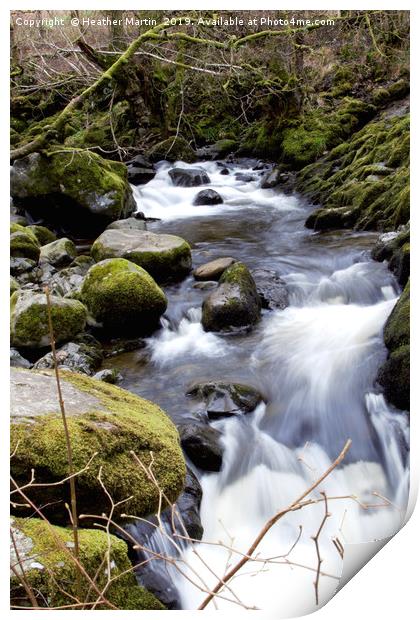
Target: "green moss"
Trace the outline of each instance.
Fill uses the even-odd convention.
[[[14,277],[10,276],[10,296],[20,288],[20,286],[18,282]]]
[[[28,230],[28,228],[16,223],[12,223],[10,226],[10,254],[14,257],[23,257],[38,261],[40,250],[40,245],[36,237],[31,230]]]
[[[125,259],[116,258],[102,261],[90,268],[84,281],[81,292],[81,296],[95,320],[103,325],[105,329],[139,333],[146,332],[158,323],[160,317],[166,309],[167,301],[163,292],[149,274],[139,266]]]
[[[101,467],[102,481],[115,502],[126,500],[114,512],[116,518],[123,513],[140,516],[146,516],[155,512],[159,503],[159,491],[132,456],[133,451],[146,467],[153,463],[153,472],[160,488],[171,501],[175,501],[184,486],[185,464],[179,444],[179,437],[175,426],[157,405],[112,385],[92,379],[81,374],[61,371],[61,383],[69,383],[81,392],[78,404],[80,415],[67,415],[76,472],[83,469],[94,453],[97,453],[91,467],[77,477],[78,511],[90,514],[100,514],[110,509],[110,503],[98,481],[98,473]],[[37,480],[51,482],[67,477],[68,471],[64,430],[57,404],[54,413],[33,416],[30,423],[11,424],[11,444],[18,447],[12,463],[12,471],[19,481],[27,480],[31,468],[35,468]],[[63,500],[67,500],[65,487],[34,488],[33,497],[40,503],[56,502],[51,511],[52,519],[63,517]],[[97,399],[97,405],[93,405],[89,399],[88,410],[84,411],[83,393],[90,399]]]
[[[47,304],[45,295],[39,293],[35,294],[28,291],[17,291],[10,297],[11,335],[12,346],[25,347],[44,347],[49,345],[50,341],[48,322]],[[78,301],[51,296],[51,314],[54,336],[56,343],[66,342],[84,329],[86,322],[86,308]]]
[[[310,162],[318,158],[326,148],[327,144],[327,138],[325,132],[316,129],[308,130],[303,127],[299,127],[295,129],[289,129],[285,131],[282,146],[285,159],[295,167],[301,168]]]
[[[181,136],[176,137],[174,136],[156,144],[147,153],[147,157],[154,162],[161,160],[176,161],[180,160],[189,163],[196,161],[196,157],[194,151],[186,140]]]
[[[50,526],[43,520],[32,518],[30,519],[14,519],[12,526],[23,534],[28,550],[23,556],[25,563],[25,577],[36,596],[38,603],[41,607],[57,607],[74,604],[75,600],[80,594],[77,589],[76,567],[71,558],[71,548],[67,551],[62,548],[73,544],[73,534],[71,529],[54,526]],[[148,591],[137,585],[127,553],[127,546],[125,542],[101,530],[79,530],[79,556],[81,564],[89,576],[96,584],[100,591],[106,586],[109,578],[113,580],[104,593],[106,598],[119,609],[164,609],[163,605]],[[96,601],[98,596],[92,588],[87,578],[81,575],[81,582],[83,601],[87,603]],[[11,597],[18,605],[25,593],[15,576],[11,584]],[[110,609],[106,604],[100,604],[96,609]],[[112,566],[108,574],[107,565]]]
[[[31,225],[26,227],[26,230],[29,230],[34,233],[35,236],[41,246],[45,245],[52,242],[56,240],[57,238],[56,234],[47,228],[43,226],[37,225]]]

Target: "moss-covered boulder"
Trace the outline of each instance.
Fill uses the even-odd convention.
[[[12,276],[10,276],[10,296],[20,288],[19,282]]]
[[[29,225],[25,229],[32,231],[38,240],[41,246],[48,244],[56,240],[57,238],[56,234],[44,226],[38,225]]]
[[[78,234],[87,234],[93,231],[103,230],[108,223],[121,217],[127,217],[136,208],[130,187],[127,181],[127,169],[122,163],[105,160],[98,155],[87,151],[70,150],[46,154],[34,153],[14,162],[11,173],[11,192],[15,203],[21,208],[25,209],[37,220],[44,220],[51,227],[58,230],[74,232]]]
[[[220,279],[218,287],[207,296],[202,305],[202,323],[205,331],[235,331],[250,328],[260,319],[261,303],[255,283],[247,267],[242,263],[236,262],[225,270]]]
[[[403,226],[401,232],[394,232],[386,233],[380,236],[372,251],[371,256],[376,260],[381,261],[388,260],[389,269],[394,272],[399,284],[405,287],[410,275],[410,230],[409,225]]]
[[[158,282],[163,282],[180,279],[190,272],[192,263],[190,246],[185,240],[178,236],[165,234],[156,234],[151,232],[127,228],[118,230],[112,229],[105,230],[94,243],[91,249],[91,254],[96,261],[112,258],[124,258],[143,268]]]
[[[48,346],[50,342],[48,323],[47,303],[45,294],[20,290],[13,293],[10,299],[10,333],[12,345],[17,347],[40,348]],[[59,344],[70,340],[85,328],[87,316],[86,308],[80,301],[62,298],[57,296],[51,296],[51,313],[55,342]]]
[[[73,534],[72,529],[48,525],[45,521],[35,518],[13,518],[12,522],[11,559],[19,566],[23,566],[26,584],[32,589],[39,607],[58,607],[75,605],[77,599],[81,595],[87,609],[99,598],[97,593],[92,587],[89,579],[82,574],[80,578],[81,592],[77,590],[77,568],[72,558],[73,548]],[[100,530],[84,529],[79,531],[79,558],[84,570],[100,591],[104,590],[105,598],[118,609],[130,610],[147,609],[159,610],[165,607],[149,592],[137,584],[127,553],[127,546],[125,542]],[[24,587],[15,574],[11,572],[11,604],[33,606]],[[106,603],[99,603],[96,609],[110,609]],[[109,579],[113,580],[105,590]]]
[[[85,470],[77,476],[78,513],[99,515],[110,510],[110,502],[98,479],[99,470],[104,485],[115,502],[127,500],[116,508],[115,519],[123,513],[146,517],[157,510],[159,502],[159,491],[133,456],[133,452],[147,468],[151,466],[161,489],[171,501],[175,501],[184,486],[185,464],[179,444],[178,432],[172,422],[158,406],[119,388],[76,373],[61,371],[61,384],[73,454],[75,471]],[[11,463],[12,474],[20,485],[30,480],[32,468],[38,483],[56,482],[68,476],[65,438],[53,371],[13,369],[11,377],[12,400],[11,415],[11,444],[16,451]],[[69,521],[65,504],[69,499],[67,485],[43,486],[27,490],[34,502],[45,507],[47,513],[53,521],[59,523]]]
[[[39,260],[40,264],[47,263],[57,268],[68,266],[77,257],[77,250],[75,244],[69,238],[61,238],[41,247]]]
[[[147,153],[147,158],[152,162],[163,160],[174,162],[177,161],[183,161],[187,163],[193,163],[197,159],[194,151],[188,142],[183,137],[179,136],[175,137],[169,138],[153,146]]]
[[[404,410],[409,410],[410,405],[410,288],[409,281],[389,317],[385,325],[384,332],[384,341],[389,351],[388,359],[379,371],[378,378],[379,383],[383,386],[386,398],[397,407]]]
[[[81,290],[81,299],[86,305],[93,319],[106,330],[112,333],[124,334],[146,334],[158,326],[160,317],[166,311],[167,303],[165,295],[150,275],[143,269],[134,263],[122,258],[103,260],[90,268],[83,282]]]
[[[37,261],[40,254],[40,244],[34,233],[26,227],[19,224],[13,223],[10,226],[10,255],[13,257],[28,258]]]

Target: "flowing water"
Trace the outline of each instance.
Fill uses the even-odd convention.
[[[170,303],[161,330],[148,339],[146,347],[109,360],[124,373],[123,386],[160,404],[178,424],[194,418],[194,409],[184,394],[191,383],[204,380],[236,380],[255,386],[267,402],[252,413],[211,423],[223,432],[224,455],[222,471],[200,476],[203,493],[201,516],[204,529],[203,542],[184,548],[179,561],[185,576],[170,567],[184,609],[195,609],[205,599],[205,590],[214,586],[227,568],[241,558],[234,550],[245,551],[268,519],[295,500],[327,469],[350,437],[353,444],[344,462],[308,497],[321,500],[320,490],[327,494],[329,516],[318,538],[323,567],[318,589],[321,604],[333,596],[343,563],[333,539],[343,544],[379,539],[396,531],[403,518],[408,494],[408,428],[406,415],[388,406],[375,382],[377,371],[387,354],[382,339],[382,328],[398,297],[399,289],[386,265],[370,260],[370,250],[376,238],[376,233],[341,231],[321,234],[305,229],[304,222],[313,207],[296,195],[285,195],[278,190],[261,190],[258,174],[247,161],[231,167],[229,176],[221,175],[217,163],[201,163],[211,178],[211,185],[224,199],[223,205],[198,207],[191,205],[198,189],[173,187],[168,174],[171,165],[162,163],[154,180],[134,190],[139,207],[147,216],[161,219],[147,226],[151,231],[178,234],[192,243],[194,267],[220,256],[233,256],[251,267],[276,270],[287,284],[291,303],[284,311],[264,311],[261,322],[247,335],[224,337],[204,332],[200,323],[201,303],[208,291],[195,286],[192,276],[165,289]],[[210,607],[222,609],[239,604],[277,612],[281,617],[313,611],[315,602],[316,548],[314,540],[326,510],[322,501],[286,515],[271,529],[258,548],[258,560],[248,563]],[[234,178],[237,171],[253,174],[256,180],[246,183]]]

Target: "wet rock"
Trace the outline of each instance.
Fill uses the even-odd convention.
[[[139,212],[132,217],[115,221],[108,226],[106,230],[127,230],[125,229],[138,230],[142,231],[146,230],[146,225],[144,215]],[[143,217],[138,217],[140,213]]]
[[[251,272],[254,279],[263,308],[273,310],[284,310],[289,304],[289,295],[284,281],[275,271],[266,269],[256,269]]]
[[[91,253],[96,261],[113,258],[124,258],[143,268],[155,279],[160,282],[179,279],[185,276],[191,269],[191,250],[189,244],[183,239],[175,235],[157,234],[147,231],[129,229],[107,230],[92,244]]]
[[[45,222],[55,230],[89,236],[94,231],[103,230],[108,223],[121,217],[126,217],[137,208],[127,178],[127,171],[124,164],[104,159],[91,151],[64,152],[50,153],[48,157],[39,153],[33,153],[14,162],[11,172],[11,193],[16,205],[26,210],[37,223]]]
[[[247,267],[243,263],[237,262],[225,270],[220,279],[219,286],[204,300],[202,308],[202,323],[205,331],[226,332],[233,332],[245,329],[249,329],[260,319],[261,302],[253,279]]]
[[[90,345],[85,343],[69,342],[56,351],[58,366],[59,367],[88,375],[92,375],[101,364],[103,357],[99,343]],[[39,370],[50,369],[54,368],[54,360],[51,351],[38,360],[34,365],[34,369]]]
[[[214,160],[223,158],[237,149],[238,144],[237,144],[236,140],[230,139],[221,139],[213,144],[205,146],[196,150],[196,154],[198,159],[210,160]]]
[[[143,155],[139,154],[126,163],[127,169],[128,178],[128,182],[135,185],[145,184],[154,178],[156,174],[153,163],[152,163]]]
[[[229,267],[236,262],[234,258],[230,257],[222,257],[199,266],[194,270],[193,275],[195,279],[200,281],[211,280],[219,280],[224,271]]]
[[[211,280],[213,281],[201,281],[195,282],[192,287],[198,289],[203,290],[209,290],[213,289],[217,287],[217,281]]]
[[[87,307],[91,315],[98,325],[102,326],[104,330],[112,334],[145,334],[158,327],[160,316],[166,311],[167,303],[165,295],[150,275],[142,268],[130,261],[121,258],[102,260],[89,269],[82,286],[80,297]],[[123,231],[107,231],[120,234]]]
[[[396,305],[389,316],[384,328],[384,342],[388,349],[389,353],[387,361],[383,364],[378,373],[378,382],[383,386],[386,399],[400,409],[409,410],[410,406],[410,283],[408,282]]]
[[[13,276],[18,276],[34,269],[37,264],[34,260],[26,258],[18,257],[11,257],[10,262],[10,271]]]
[[[225,175],[226,176],[230,174],[230,172],[228,168],[223,168],[220,170],[220,174],[223,175]]]
[[[179,427],[179,431],[181,440],[181,444],[187,455],[195,465],[205,471],[218,471],[221,469],[223,453],[220,441],[222,434],[217,430],[206,424],[190,423]]]
[[[274,187],[282,183],[285,183],[289,178],[289,174],[280,166],[278,166],[267,172],[263,177],[261,181],[261,189],[269,189]]]
[[[191,469],[187,467],[186,479],[184,489],[177,500],[176,505],[178,511],[182,519],[182,522],[189,537],[197,540],[201,540],[203,533],[203,528],[200,517],[200,509],[202,497],[202,489],[199,481]],[[175,524],[179,529],[180,533],[183,533],[183,528],[177,525],[175,520]]]
[[[192,386],[185,394],[201,402],[200,409],[205,411],[210,419],[216,419],[237,414],[246,414],[255,410],[259,403],[263,401],[261,394],[255,388],[239,383],[229,383],[221,381],[201,383]]]
[[[206,205],[210,206],[219,204],[223,203],[223,200],[219,193],[212,189],[207,189],[199,192],[194,199],[193,205],[198,206],[206,206]]]
[[[174,168],[169,171],[169,175],[174,185],[178,187],[191,187],[198,186],[210,183],[210,179],[207,174],[205,170],[201,168]]]
[[[409,225],[400,227],[398,231],[386,233],[380,236],[373,249],[371,254],[373,259],[379,261],[388,260],[389,269],[394,273],[399,283],[403,286],[407,283],[410,273],[410,230]]]
[[[241,181],[247,183],[254,181],[255,181],[255,176],[250,174],[244,173],[235,173],[235,179],[239,181]]]
[[[10,348],[10,366],[13,367],[25,368],[28,369],[32,367],[32,364],[20,354],[18,350],[14,348]]]
[[[19,290],[12,295],[10,301],[11,327],[11,344],[17,347],[40,348],[49,346],[50,340],[46,298],[45,294]],[[52,321],[55,341],[59,344],[70,340],[85,329],[87,314],[86,309],[80,301],[50,295]]]
[[[41,247],[39,262],[41,264],[48,263],[57,268],[68,266],[77,256],[77,252],[75,244],[69,238],[61,238]]]
[[[357,213],[352,207],[338,207],[336,208],[319,208],[312,212],[305,221],[305,225],[307,228],[311,228],[317,231],[332,230],[336,229],[352,227],[357,218]]]
[[[100,381],[111,384],[116,384],[122,380],[122,375],[115,369],[104,369],[94,374],[93,378]]]

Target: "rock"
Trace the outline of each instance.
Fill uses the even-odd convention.
[[[410,230],[409,225],[401,227],[401,230],[380,235],[371,253],[373,259],[379,261],[389,260],[388,266],[391,271],[393,271],[400,285],[405,286],[410,275]]]
[[[378,377],[378,381],[383,387],[387,400],[400,409],[409,410],[410,405],[410,288],[409,281],[392,311],[384,327],[384,340],[389,352],[388,359],[379,370]]]
[[[18,276],[28,272],[32,270],[36,267],[36,263],[34,260],[20,257],[11,257],[10,262],[10,271],[13,276]]]
[[[142,231],[146,230],[146,222],[144,221],[144,217],[142,218],[137,217],[138,213],[137,213],[132,217],[128,218],[119,220],[113,222],[108,226],[106,230],[124,230],[129,229]]]
[[[29,348],[42,348],[50,345],[50,338],[48,324],[47,304],[45,294],[19,290],[10,297],[11,333],[11,342],[13,346]],[[51,313],[55,343],[59,344],[70,340],[85,329],[87,314],[86,309],[80,301],[50,295]]]
[[[68,342],[56,351],[58,367],[63,368],[88,375],[92,375],[101,364],[103,358],[99,343],[96,346],[83,343],[73,342]],[[34,363],[34,369],[39,370],[51,369],[54,368],[54,359],[51,351]]]
[[[202,323],[205,331],[236,331],[240,329],[248,329],[260,319],[261,305],[255,283],[247,267],[242,263],[236,262],[225,270],[220,279],[219,286],[204,300],[202,308]]]
[[[198,281],[193,284],[193,288],[199,289],[202,290],[211,290],[217,287],[217,281]]]
[[[224,271],[229,267],[236,262],[234,258],[230,257],[222,257],[199,266],[194,270],[193,275],[195,279],[200,281],[211,280],[219,280]]]
[[[174,235],[158,234],[146,231],[125,229],[123,230],[106,230],[94,243],[91,249],[91,253],[95,260],[99,261],[110,258],[124,258],[143,268],[154,278],[160,282],[179,279],[188,274],[191,269],[191,250],[189,244],[183,239]]]
[[[36,237],[38,241],[41,246],[48,244],[56,240],[57,236],[51,231],[47,228],[43,226],[37,225],[31,225],[26,228],[31,231]]]
[[[128,176],[128,182],[135,185],[145,184],[151,180],[155,177],[156,173],[154,166],[147,158],[140,154],[139,154],[126,163]]]
[[[136,208],[131,189],[127,181],[127,171],[124,164],[104,159],[95,153],[80,150],[80,151],[49,153],[48,156],[34,153],[15,161],[11,173],[11,194],[17,206],[28,211],[33,219],[48,222],[48,227],[70,233],[89,235],[93,232],[103,230],[108,223],[121,217],[127,217]]]
[[[50,525],[41,519],[33,518],[26,519],[12,518],[11,530],[14,536],[10,543],[12,563],[23,565],[26,583],[31,589],[36,598],[38,606],[42,608],[50,608],[74,605],[80,595],[83,600],[96,599],[96,593],[92,595],[90,583],[85,579],[81,579],[82,594],[78,591],[76,566],[72,558],[74,542],[72,529]],[[137,584],[128,556],[126,543],[113,535],[101,530],[81,528],[79,532],[79,547],[84,569],[94,579],[99,591],[106,590],[105,598],[119,609],[126,610],[164,610],[163,605],[149,592]],[[22,583],[11,570],[11,605],[33,606]],[[109,554],[110,576],[104,568],[104,560]],[[99,604],[96,609],[110,609],[106,604]]]
[[[101,467],[103,483],[115,502],[128,500],[116,507],[113,518],[118,519],[121,512],[143,517],[158,510],[160,494],[156,487],[133,457],[133,452],[146,467],[150,465],[153,452],[153,470],[162,491],[170,501],[175,501],[184,486],[185,464],[179,442],[178,432],[169,418],[157,405],[119,388],[90,378],[84,375],[63,370],[60,374],[62,391],[72,446],[75,471],[82,471],[77,477],[77,500],[79,513],[98,515],[109,512],[110,505],[97,477]],[[54,375],[53,371],[40,371],[12,369],[11,374],[12,405],[11,410],[11,444],[16,451],[10,467],[17,484],[27,484],[33,468],[38,483],[52,483],[68,477],[66,446]],[[34,487],[26,491],[37,506],[44,506],[45,514],[56,523],[68,522],[68,513],[64,505],[68,500],[68,491],[65,485]],[[88,470],[83,470],[94,456]],[[87,526],[90,520],[83,520]]]
[[[203,528],[200,517],[200,509],[202,497],[202,489],[199,481],[191,469],[187,467],[187,474],[184,489],[177,500],[176,506],[188,535],[192,538],[198,540],[202,540]],[[179,527],[180,533],[182,533],[182,527]]]
[[[217,430],[208,425],[191,423],[179,427],[179,431],[181,439],[181,444],[187,455],[196,466],[205,471],[218,471],[221,469],[223,453],[220,441],[222,434]]]
[[[289,295],[284,281],[275,271],[263,269],[256,269],[251,272],[254,279],[261,302],[263,308],[273,310],[277,309],[284,310],[289,304]]]
[[[20,288],[19,282],[12,276],[10,276],[10,296],[16,291]]]
[[[221,381],[210,382],[195,384],[187,391],[187,395],[201,402],[201,406],[200,410],[204,410],[210,419],[216,419],[237,414],[246,414],[253,411],[263,399],[261,395],[256,389],[249,386],[238,383],[229,383]]]
[[[192,163],[197,159],[194,151],[186,140],[181,137],[171,137],[155,145],[148,151],[147,156],[152,162],[157,162],[162,160],[171,161],[169,162],[182,161],[188,163]]]
[[[40,245],[36,237],[33,232],[18,224],[10,224],[10,253],[11,257],[28,258],[38,262],[40,251]]]
[[[68,266],[77,256],[77,252],[75,244],[69,238],[61,238],[41,247],[41,250],[39,260],[40,264],[48,263],[57,268]]]
[[[281,166],[277,166],[269,171],[262,177],[261,184],[261,189],[269,189],[287,181],[289,179],[289,175]]]
[[[189,187],[198,186],[210,183],[210,179],[207,174],[206,171],[201,168],[174,168],[169,171],[169,175],[174,185],[178,187]]]
[[[72,268],[70,267],[54,274],[49,278],[48,283],[49,288],[52,294],[64,297],[77,297],[78,293],[80,293],[81,287],[83,283],[84,277],[78,268]]]
[[[115,369],[104,369],[94,374],[93,378],[100,381],[111,384],[115,384],[122,380],[122,375]]]
[[[25,368],[28,369],[32,367],[32,364],[21,355],[17,349],[11,348],[10,351],[10,366],[13,367]]]
[[[255,176],[245,173],[235,173],[235,179],[246,183],[250,182],[255,181]]]
[[[227,139],[221,139],[213,144],[205,146],[196,150],[196,154],[198,159],[210,160],[214,160],[223,158],[237,149],[238,145],[237,140]]]
[[[221,175],[229,175],[230,173],[229,169],[227,168],[222,168],[220,172]]]
[[[305,227],[314,229],[316,231],[321,231],[345,228],[351,227],[355,221],[356,215],[355,211],[349,207],[340,207],[336,208],[320,208],[313,211],[305,221]]]
[[[193,205],[197,206],[210,205],[215,205],[223,203],[222,197],[215,190],[211,189],[207,189],[205,190],[201,190],[196,196],[193,201]]]
[[[82,286],[81,297],[95,321],[111,333],[125,334],[123,333],[144,334],[148,333],[158,325],[160,317],[166,310],[167,302],[165,295],[150,275],[143,269],[137,265],[127,260],[118,258],[101,261],[89,269]]]

